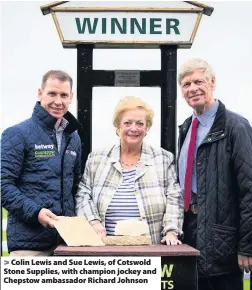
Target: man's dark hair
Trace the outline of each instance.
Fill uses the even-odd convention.
[[[70,84],[71,91],[72,91],[72,87],[73,81],[69,74],[66,73],[66,72],[59,70],[51,70],[44,74],[42,81],[41,88],[44,89],[46,81],[50,78],[55,79],[57,79],[61,81],[62,82],[66,82],[67,80]]]

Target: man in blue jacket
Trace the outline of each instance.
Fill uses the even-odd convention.
[[[81,129],[81,125],[68,110],[72,100],[72,79],[66,72],[56,70],[47,72],[43,77],[42,85],[38,92],[39,100],[36,104],[31,118],[5,130],[2,135],[1,174],[2,205],[8,212],[7,238],[8,248],[11,256],[50,256],[60,240],[54,225],[57,216],[75,216],[74,196],[77,189],[81,174],[81,144],[77,129]]]
[[[214,91],[216,83],[215,75],[210,65],[202,59],[191,59],[184,63],[180,70],[178,78],[184,99],[193,110],[193,114],[180,126],[178,167],[179,179],[184,196],[185,213],[183,230],[184,234],[184,242],[200,250],[200,256],[197,260],[199,277],[198,290],[243,290],[243,269],[247,272],[252,271],[252,129],[248,121],[241,116],[227,109],[221,101],[214,98]]]

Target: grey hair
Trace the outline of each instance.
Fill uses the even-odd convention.
[[[70,75],[63,71],[59,70],[51,70],[44,74],[42,81],[41,88],[44,89],[46,81],[50,78],[57,79],[62,82],[64,82],[68,81],[70,84],[71,92],[72,90],[73,81],[72,78],[71,79]]]
[[[192,73],[196,70],[203,70],[204,73],[206,78],[209,80],[215,75],[213,71],[211,66],[204,60],[199,58],[194,58],[187,61],[183,64],[179,70],[178,77],[178,82],[180,86],[183,79],[183,78]]]

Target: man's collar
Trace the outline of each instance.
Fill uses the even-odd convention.
[[[57,121],[57,119],[52,116],[41,106],[39,101],[37,102],[36,102],[32,116],[43,126],[53,129]],[[69,112],[66,112],[63,118],[69,123],[64,122],[65,126],[65,132],[69,133],[70,134],[77,130],[82,130],[83,128],[82,124],[68,111]]]
[[[216,99],[212,106],[201,115],[199,116],[196,115],[194,111],[193,114],[192,120],[195,120],[193,119],[198,118],[198,122],[199,121],[201,125],[205,127],[207,124],[209,119],[215,116],[219,106],[219,101],[217,100]]]
[[[64,117],[63,117],[60,124],[58,128],[54,128],[57,130],[62,131],[60,130],[65,130],[65,129],[69,123]]]

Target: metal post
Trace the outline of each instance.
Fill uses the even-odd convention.
[[[93,45],[78,45],[77,48],[77,97],[78,119],[83,127],[83,131],[79,132],[81,140],[82,146],[82,173],[84,170],[85,164],[88,155],[92,149],[92,92],[93,82],[92,78],[93,64]]]
[[[176,123],[176,112],[177,88],[177,46],[162,46],[161,49],[161,111],[161,147],[171,152],[176,156]]]

